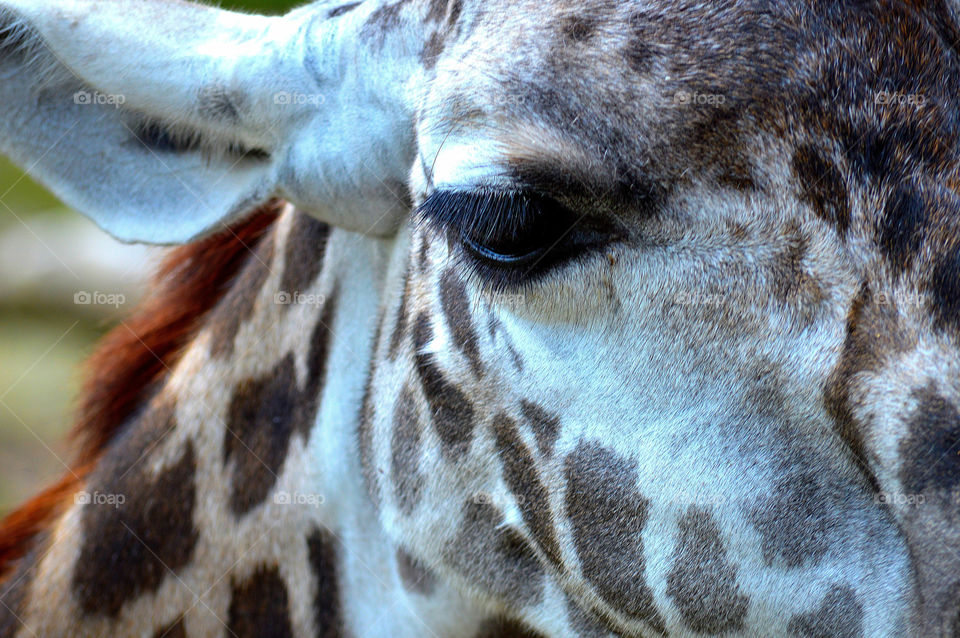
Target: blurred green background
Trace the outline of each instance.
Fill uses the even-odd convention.
[[[0,294],[0,515],[62,474],[72,455],[64,435],[71,425],[72,411],[81,380],[80,364],[91,351],[97,339],[119,321],[133,306],[135,292],[127,295],[127,304],[94,308],[68,303],[50,303],[50,288],[57,289],[56,299],[65,298],[64,290],[98,290],[83,279],[82,254],[61,250],[47,232],[80,223],[77,214],[64,209],[60,202],[0,156],[0,250],[13,245],[31,257],[28,262],[44,262],[45,286],[33,286],[34,294]],[[266,13],[282,13],[305,2],[264,1],[220,2],[219,6]],[[132,256],[126,260],[136,266],[115,274],[135,290],[142,289],[144,276],[153,258]],[[16,281],[23,276],[24,260],[0,259],[0,282]],[[105,240],[99,237],[95,248],[100,251]]]

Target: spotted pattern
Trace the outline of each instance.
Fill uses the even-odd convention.
[[[456,537],[442,552],[443,559],[449,566],[492,595],[521,606],[538,602],[542,597],[544,574],[530,545],[515,528],[503,526],[503,515],[490,504],[470,501],[465,505]]]
[[[553,527],[548,492],[536,468],[534,459],[520,438],[516,423],[504,414],[499,414],[494,418],[493,425],[497,446],[504,464],[504,476],[509,487],[517,496],[517,502],[524,520],[542,550],[550,561],[556,565],[561,565],[560,548]]]
[[[396,558],[399,575],[404,588],[408,591],[428,596],[435,590],[437,583],[435,575],[424,565],[401,548],[398,548]]]
[[[526,400],[521,400],[521,411],[524,418],[529,424],[533,430],[540,453],[547,457],[552,456],[555,445],[560,433],[560,422],[558,417],[552,414],[536,403]]]
[[[645,562],[641,535],[649,517],[649,501],[636,490],[637,478],[635,465],[618,457],[615,453],[596,444],[583,442],[566,458],[566,512],[572,526],[574,543],[585,575],[603,599],[622,612],[644,620],[659,631],[664,631],[665,622],[655,607],[652,592],[646,581]]]
[[[830,224],[842,238],[845,238],[849,229],[851,216],[848,191],[844,178],[834,163],[829,160],[813,145],[804,144],[797,149],[793,161],[793,170],[799,182],[801,191],[801,200],[811,206],[818,217]]]
[[[453,341],[456,346],[467,358],[474,373],[478,376],[482,376],[482,369],[479,352],[478,337],[473,324],[474,318],[470,308],[465,285],[457,273],[451,269],[446,269],[440,277],[440,294],[441,306],[452,334]]]
[[[340,574],[338,556],[340,545],[333,533],[324,529],[318,529],[307,538],[309,561],[316,580],[316,591],[314,599],[314,616],[317,638],[339,638],[344,635],[344,621],[342,612]]]
[[[292,638],[293,634],[290,621],[289,596],[286,585],[276,568],[261,568],[246,580],[240,583],[235,583],[231,593],[231,601],[228,613],[227,628],[230,636],[237,638],[260,638],[267,636],[274,638]]]
[[[85,507],[81,517],[83,540],[73,574],[73,590],[83,612],[113,617],[117,615],[125,603],[158,588],[164,580],[189,563],[199,536],[193,520],[196,497],[195,479],[196,461],[193,444],[187,441],[180,459],[154,478],[146,473],[147,462],[137,460],[150,452],[149,441],[158,439],[156,433],[132,432],[124,436],[86,488],[91,494],[124,495],[124,504],[116,506],[93,503]],[[141,425],[166,429],[172,418],[172,408],[168,407]]]
[[[297,432],[306,443],[313,425],[319,404],[322,380],[325,374],[336,301],[335,293],[325,304],[311,337],[307,363],[307,379],[303,390],[299,389],[293,352],[288,354],[268,373],[262,377],[244,380],[234,390],[227,413],[227,426],[224,436],[224,463],[233,462],[233,479],[230,502],[231,508],[236,514],[244,514],[261,503],[266,498],[277,479],[289,449],[291,437]]]
[[[307,214],[298,212],[294,217],[284,246],[285,262],[279,290],[291,296],[298,293],[303,294],[316,280],[322,268],[326,246],[330,233],[330,227]]]
[[[408,515],[412,513],[419,501],[424,480],[419,468],[422,437],[422,424],[418,416],[416,403],[410,389],[405,387],[395,405],[392,437],[391,476],[399,506],[402,512]]]
[[[910,494],[919,494],[932,491],[953,492],[960,484],[960,411],[932,387],[926,387],[914,393],[917,403],[916,410],[908,425],[908,433],[900,443],[899,456],[902,460],[900,477],[904,490]]]
[[[771,566],[778,565],[793,568],[818,561],[829,549],[830,533],[841,523],[835,518],[840,510],[832,496],[822,485],[816,474],[812,472],[799,472],[782,476],[777,482],[771,495],[758,500],[750,513],[750,517],[761,537],[761,549],[766,563]]]
[[[855,592],[851,587],[837,585],[832,588],[822,600],[817,608],[805,614],[797,615],[791,618],[788,627],[789,634],[798,638],[859,638],[864,635],[862,630],[864,611],[857,598]]]
[[[236,281],[211,314],[210,323],[213,327],[210,346],[212,356],[220,358],[229,358],[233,353],[237,334],[241,326],[252,318],[257,300],[271,272],[271,266],[275,249],[274,233],[270,232],[260,240],[251,258],[247,260]]]
[[[693,507],[679,522],[679,534],[672,567],[667,577],[667,594],[678,608],[685,626],[692,631],[711,635],[743,630],[749,599],[742,592],[736,582],[736,569],[728,562],[719,527],[709,511]]]
[[[414,345],[416,349],[415,361],[417,374],[422,384],[423,391],[431,410],[433,424],[442,444],[442,451],[447,461],[455,461],[468,451],[474,432],[474,407],[463,392],[446,379],[436,363],[434,356],[423,350],[433,337],[428,318],[424,315],[419,315],[414,327]]]

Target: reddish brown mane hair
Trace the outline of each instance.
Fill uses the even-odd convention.
[[[68,505],[110,441],[179,358],[208,313],[223,296],[252,249],[277,218],[282,204],[273,201],[228,230],[197,242],[173,249],[164,260],[155,275],[151,291],[131,316],[105,336],[84,367],[86,380],[83,386],[76,422],[70,437],[78,442],[79,450],[73,469],[54,484],[6,516],[0,523],[0,580],[8,574],[12,565],[28,551],[34,538],[49,527]]]

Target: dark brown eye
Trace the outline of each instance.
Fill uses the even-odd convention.
[[[462,192],[458,191],[436,191],[421,205],[420,214],[445,231],[450,239],[460,244],[475,269],[480,275],[500,283],[518,283],[542,273],[553,266],[609,239],[609,235],[597,230],[595,222],[590,217],[578,215],[558,202],[543,195],[521,191]]]

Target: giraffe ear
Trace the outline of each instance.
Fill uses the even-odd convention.
[[[73,206],[120,240],[165,244],[186,242],[222,227],[273,196],[281,196],[334,225],[377,234],[389,234],[408,210],[402,188],[413,159],[412,118],[401,75],[410,65],[382,65],[375,81],[360,76],[375,52],[367,50],[358,34],[372,8],[363,6],[338,18],[310,6],[282,18],[245,15],[189,3],[158,0],[0,0],[0,150]]]

